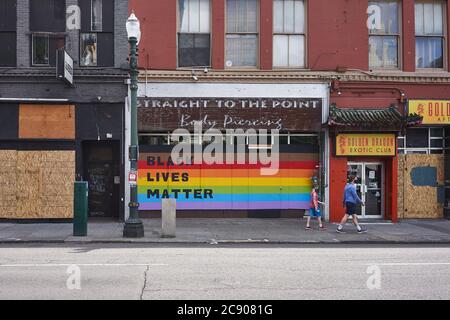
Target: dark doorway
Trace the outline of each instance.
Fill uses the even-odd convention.
[[[102,142],[83,142],[84,181],[88,181],[89,187],[89,217],[94,218],[98,217],[103,218],[119,218],[120,199],[120,145],[118,141]]]

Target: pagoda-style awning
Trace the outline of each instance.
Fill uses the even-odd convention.
[[[388,108],[366,108],[362,109],[346,108],[339,108],[334,105],[332,105],[330,109],[330,113],[328,122],[329,126],[339,130],[346,130],[393,131],[400,131],[407,127],[414,126],[422,123],[423,117],[419,115],[413,114],[406,116],[402,115],[394,105]]]

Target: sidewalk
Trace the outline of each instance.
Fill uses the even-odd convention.
[[[91,222],[88,227],[88,237],[72,237],[72,224],[68,223],[54,224],[20,224],[0,223],[0,243],[179,243],[207,243],[211,244],[228,243],[262,243],[285,244],[312,244],[316,243],[331,244],[429,244],[437,243],[450,244],[450,220],[404,220],[396,224],[385,222],[370,222],[362,223],[369,231],[364,234],[357,234],[354,226],[347,224],[345,234],[339,234],[335,232],[336,224],[327,224],[327,231],[318,231],[315,224],[311,225],[315,228],[312,232],[304,230],[305,220],[290,219],[177,219],[177,237],[172,239],[164,239],[160,237],[161,220],[157,219],[144,220],[145,237],[141,239],[126,239],[122,238],[123,223],[115,222]]]

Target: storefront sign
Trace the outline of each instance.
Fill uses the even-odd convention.
[[[172,130],[180,128],[193,129],[195,122],[201,122],[205,130],[212,128],[221,130],[232,129],[257,129],[298,130],[319,130],[322,122],[322,99],[316,98],[288,99],[238,98],[140,98],[138,102],[138,119],[140,131],[161,131]]]
[[[336,138],[336,156],[396,156],[396,138],[395,134],[338,134]]]
[[[60,49],[57,53],[57,78],[63,81],[72,86],[73,86],[73,79],[74,73],[73,64],[73,60],[71,57],[64,49]]]
[[[411,114],[417,114],[423,116],[423,124],[450,124],[450,100],[409,100],[409,108],[408,112]]]

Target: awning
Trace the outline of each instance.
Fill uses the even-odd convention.
[[[339,108],[334,105],[331,105],[328,125],[337,129],[350,130],[367,130],[400,131],[407,127],[418,125],[422,123],[423,117],[416,114],[411,114],[407,116],[402,115],[395,106],[391,106],[388,108],[366,108],[362,109],[348,108]]]

